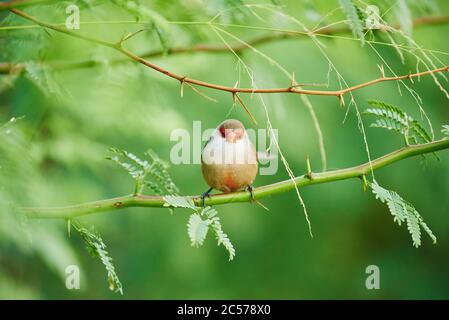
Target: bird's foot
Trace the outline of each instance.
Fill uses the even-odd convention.
[[[204,191],[201,195],[201,203],[203,208],[205,205],[205,199],[206,197],[210,199],[211,198],[210,193],[213,189],[214,188],[211,188],[205,192]]]
[[[254,187],[252,185],[248,185],[247,187],[247,191],[249,191],[252,203],[253,202],[255,201],[254,192]]]

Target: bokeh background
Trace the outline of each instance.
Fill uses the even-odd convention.
[[[261,200],[269,211],[253,204],[234,204],[217,207],[224,229],[236,247],[237,257],[229,263],[225,250],[210,235],[202,248],[191,248],[186,228],[189,211],[181,209],[170,215],[167,209],[134,208],[85,216],[79,220],[87,226],[93,225],[106,242],[124,288],[124,296],[109,291],[104,267],[87,253],[80,237],[74,233],[68,237],[65,220],[25,220],[16,205],[53,206],[73,204],[132,193],[133,181],[126,173],[106,159],[109,147],[119,147],[141,156],[149,147],[168,162],[171,147],[170,134],[176,128],[192,129],[192,122],[200,119],[203,128],[212,128],[228,116],[239,119],[249,127],[255,127],[241,107],[234,108],[230,94],[199,88],[201,92],[217,100],[212,103],[186,86],[181,98],[178,82],[133,62],[114,64],[109,61],[122,57],[115,51],[40,28],[13,30],[4,27],[30,23],[3,10],[0,14],[0,62],[26,63],[25,72],[2,71],[0,93],[1,144],[0,151],[0,299],[315,299],[449,299],[449,152],[439,152],[440,162],[431,156],[408,159],[377,171],[376,179],[382,186],[396,191],[416,207],[439,239],[435,246],[425,234],[421,248],[414,248],[405,226],[396,226],[386,206],[363,190],[361,182],[355,179],[308,187],[300,190],[311,218],[314,237],[310,237],[302,209],[294,191]],[[264,27],[268,30],[222,27],[236,37],[247,40],[262,35],[276,33],[272,29],[302,30],[297,24],[267,9],[242,7],[252,3],[274,5],[270,2],[181,0],[177,1],[140,1],[150,12],[139,21],[153,17],[167,47],[205,43],[223,45],[223,41],[209,25],[178,25],[163,21],[207,21],[220,12],[216,23]],[[298,176],[306,171],[306,157],[310,156],[312,167],[319,172],[321,165],[317,136],[309,111],[298,95],[274,94],[263,96],[273,127],[279,130],[280,146],[294,173]],[[399,75],[416,70],[417,59],[406,53],[404,64],[394,47],[355,42],[349,32],[335,37],[319,38],[325,52],[350,86],[379,76],[378,64],[386,63]],[[367,162],[364,140],[359,128],[354,106],[341,107],[334,97],[310,97],[322,130],[330,170]],[[252,85],[233,53],[203,53],[154,56],[151,61],[179,74],[215,83],[233,86],[239,78],[242,86]],[[329,64],[315,43],[306,36],[273,41],[257,46],[258,50],[295,74],[298,83],[326,83]],[[118,41],[122,35],[143,27],[135,24],[82,24],[86,21],[136,21],[136,16],[110,1],[75,1],[81,8],[81,33],[109,41]],[[326,25],[345,19],[337,1],[280,1],[277,9],[311,26]],[[366,110],[368,98],[398,105],[416,119],[422,119],[415,98],[404,88],[391,81],[354,92],[359,110]],[[430,76],[409,85],[420,95],[425,110],[432,122],[437,138],[441,138],[441,125],[449,123],[449,101]],[[257,52],[245,50],[238,55],[252,71],[257,87],[286,87],[291,82],[277,67]],[[412,37],[423,48],[439,51],[428,54],[437,66],[447,65],[449,24],[414,27]],[[370,119],[363,117],[371,156],[377,157],[403,146],[403,138],[395,133],[369,127]],[[199,165],[180,165],[170,167],[170,173],[183,194],[198,194],[206,190]],[[46,22],[63,23],[67,17],[65,9],[69,2],[57,1],[22,9]],[[136,54],[163,48],[158,33],[147,25],[148,29],[125,43]],[[407,1],[411,17],[449,14],[448,1]],[[399,1],[367,1],[379,6],[387,21],[394,24],[402,19]],[[266,128],[266,116],[258,95],[241,95],[262,128]],[[65,288],[65,266],[77,264],[82,269],[80,291]],[[365,289],[366,267],[373,264],[379,266],[381,274],[381,290]],[[42,68],[41,63],[66,63],[87,60],[96,60],[95,66],[83,68]],[[275,176],[258,176],[255,187],[289,178],[281,163]],[[332,70],[329,89],[340,87]],[[370,40],[390,42],[384,34],[379,33]],[[221,33],[227,43],[236,44],[236,39]],[[439,78],[443,86],[449,89],[446,80]],[[19,120],[8,124],[12,116]],[[398,43],[409,44],[397,37]]]

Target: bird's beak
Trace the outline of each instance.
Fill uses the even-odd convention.
[[[231,131],[226,134],[226,140],[231,143],[235,143],[237,138],[237,134],[235,132]]]

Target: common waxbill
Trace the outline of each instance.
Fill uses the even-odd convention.
[[[202,195],[203,203],[206,196],[209,196],[209,192],[214,189],[227,193],[247,188],[252,196],[252,184],[257,174],[258,169],[257,154],[256,150],[247,133],[243,125],[239,120],[229,119],[222,122],[215,130],[203,149],[201,157],[202,165],[202,174],[207,183],[211,188]]]

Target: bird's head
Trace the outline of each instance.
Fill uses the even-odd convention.
[[[217,131],[218,131],[222,138],[226,139],[226,141],[230,143],[234,143],[239,140],[243,138],[245,135],[245,129],[243,125],[240,121],[233,119],[229,119],[224,121],[217,127]]]

